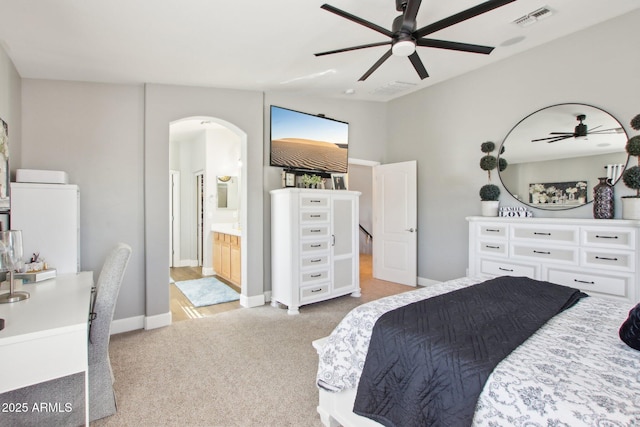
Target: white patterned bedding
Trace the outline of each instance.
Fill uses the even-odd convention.
[[[580,426],[640,426],[640,351],[633,350],[619,339],[618,330],[632,308],[623,303],[592,297],[583,299],[573,307],[556,316],[499,364],[489,378],[478,401],[473,426],[569,427]],[[356,387],[363,367],[372,330],[377,319],[385,312],[416,301],[478,283],[481,279],[461,278],[367,303],[352,310],[333,331],[320,353],[317,382],[320,387],[335,392]]]

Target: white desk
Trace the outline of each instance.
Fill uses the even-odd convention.
[[[53,379],[81,372],[85,372],[85,418],[88,426],[88,318],[93,278],[92,272],[82,272],[77,274],[60,275],[56,278],[33,284],[24,285],[24,290],[30,293],[31,297],[23,301],[5,304],[0,304],[0,318],[5,318],[5,328],[0,331],[0,359],[3,363],[3,367],[0,371],[0,393],[24,387]]]

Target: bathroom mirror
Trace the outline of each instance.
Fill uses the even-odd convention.
[[[217,176],[217,207],[220,209],[238,209],[238,177],[234,176]]]
[[[505,159],[509,165],[498,174],[506,190],[515,198],[525,204],[536,208],[552,210],[570,209],[592,202],[593,188],[598,182],[598,177],[609,177],[614,184],[620,177],[629,159],[625,147],[628,137],[620,122],[608,113],[594,106],[568,103],[549,106],[539,110],[522,119],[506,136],[499,151],[499,157]]]

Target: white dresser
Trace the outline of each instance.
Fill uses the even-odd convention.
[[[359,276],[359,248],[358,244],[359,192],[342,190],[316,190],[292,188],[285,188],[271,191],[271,243],[272,287],[271,304],[276,307],[278,302],[288,306],[288,314],[298,314],[300,306],[348,294],[360,297]]]
[[[489,278],[503,275],[524,276],[581,289],[591,295],[626,301],[633,307],[640,297],[640,284],[637,270],[640,222],[628,220],[612,220],[544,218],[469,217],[469,275]]]

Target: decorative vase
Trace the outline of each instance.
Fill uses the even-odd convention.
[[[614,215],[614,190],[610,179],[606,177],[599,177],[599,183],[594,186],[593,191],[593,214],[595,219],[613,219]]]
[[[640,198],[636,197],[621,197],[622,205],[622,219],[631,219],[636,220],[640,219]]]
[[[482,216],[489,216],[493,217],[498,216],[499,205],[499,201],[481,201],[482,212]]]

